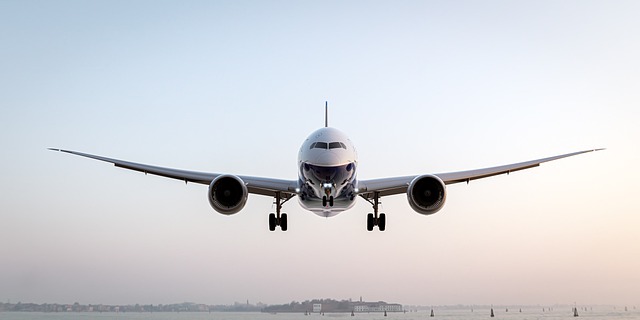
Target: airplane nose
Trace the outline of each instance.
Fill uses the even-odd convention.
[[[313,160],[313,164],[315,165],[324,166],[332,166],[340,163],[340,157],[332,152],[322,152],[316,156]]]

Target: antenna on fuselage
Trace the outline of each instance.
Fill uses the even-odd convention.
[[[328,103],[329,102],[325,101],[325,127],[328,127]]]

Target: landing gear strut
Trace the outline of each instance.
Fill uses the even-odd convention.
[[[269,213],[269,230],[275,232],[276,226],[280,226],[282,231],[287,231],[288,226],[287,219],[287,213],[281,213],[282,205],[293,197],[293,195],[286,195],[283,199],[281,192],[276,192],[274,204],[276,205],[276,213]]]
[[[373,199],[370,199],[361,195],[367,201],[372,204],[373,209],[374,213],[369,213],[367,216],[367,231],[373,231],[374,227],[378,226],[379,231],[385,231],[386,225],[386,215],[383,213],[378,214],[379,204],[379,192],[374,192]]]

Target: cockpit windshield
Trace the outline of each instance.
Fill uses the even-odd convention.
[[[329,142],[331,143],[323,142],[315,142],[310,145],[310,149],[318,148],[319,149],[334,149],[341,148],[346,150],[347,148],[345,144],[341,142]]]

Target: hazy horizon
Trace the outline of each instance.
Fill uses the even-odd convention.
[[[602,308],[606,307],[627,309],[631,311],[637,310],[637,306],[632,304],[581,304],[577,302],[571,303],[537,304],[503,304],[499,303],[485,304],[448,304],[444,305],[426,304],[405,304],[401,301],[373,300],[362,299],[362,303],[373,303],[382,302],[390,304],[401,304],[403,307],[421,310],[433,308],[446,309],[465,309],[470,307],[481,310],[495,308],[494,309],[519,307],[528,309],[533,308],[546,308],[572,307],[576,306],[580,309],[596,307]],[[1,303],[15,304],[19,303],[24,304],[50,305],[54,304],[61,305],[72,305],[76,303],[82,306],[95,306],[99,305],[110,306],[134,306],[138,305],[143,306],[177,305],[186,304],[214,306],[228,307],[250,305],[248,306],[257,307],[262,305],[267,306],[287,305],[293,302],[303,303],[318,300],[325,300],[359,302],[360,297],[354,298],[346,298],[326,297],[322,298],[316,297],[317,298],[294,299],[287,301],[271,303],[264,303],[260,300],[255,302],[249,301],[237,301],[227,304],[220,304],[195,301],[177,301],[163,304],[155,303],[140,303],[134,302],[118,304],[107,304],[98,302],[94,303],[64,302],[44,302],[22,301],[16,302],[10,301]],[[250,313],[255,311],[246,311]],[[228,311],[231,312],[239,312],[237,311]]]
[[[0,301],[55,301],[108,304],[193,302],[222,305],[245,300],[275,304],[308,297],[355,297],[414,305],[567,304],[640,305],[640,204],[636,201],[640,171],[640,41],[640,1],[533,1],[529,2],[335,1],[61,1],[0,1],[0,143],[2,147],[0,193]],[[273,211],[272,198],[250,195],[244,211],[227,217],[208,206],[207,187],[126,170],[98,161],[46,150],[62,148],[166,167],[290,179],[297,178],[296,154],[305,137],[324,124],[324,102],[329,101],[329,124],[347,133],[359,152],[358,179],[477,169],[595,148],[608,150],[576,156],[505,175],[449,186],[444,209],[427,217],[412,211],[404,194],[381,199],[387,218],[387,231],[366,232],[366,215],[372,207],[360,198],[353,209],[326,220],[301,209],[295,198],[283,206],[289,218],[288,232],[268,232],[268,213]]]

